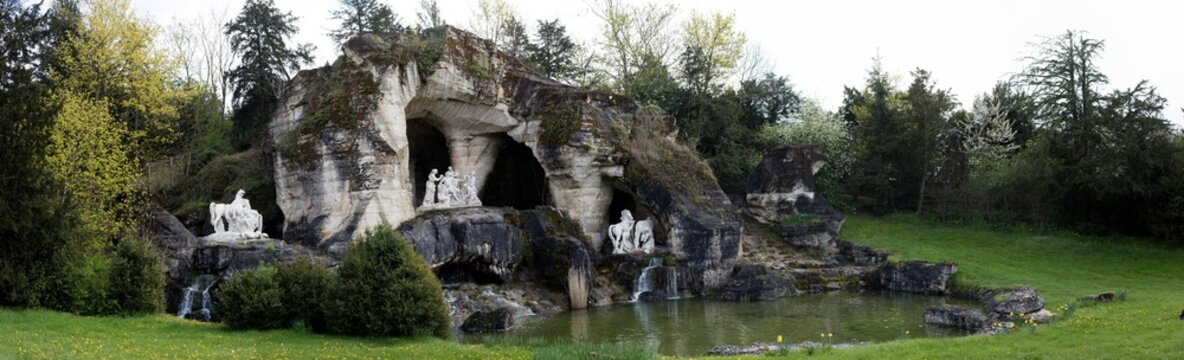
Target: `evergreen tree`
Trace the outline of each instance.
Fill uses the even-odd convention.
[[[914,80],[904,95],[904,110],[902,119],[908,132],[903,135],[907,138],[900,144],[907,147],[898,152],[908,157],[899,160],[903,173],[911,183],[916,184],[915,192],[910,191],[908,196],[915,198],[917,213],[922,212],[926,194],[926,189],[930,179],[936,176],[935,171],[940,161],[941,150],[939,136],[948,130],[948,121],[957,104],[948,91],[937,89],[929,71],[918,69],[912,73]]]
[[[845,102],[844,117],[852,130],[855,163],[851,174],[850,191],[863,205],[873,212],[884,213],[895,208],[901,197],[901,189],[905,188],[902,181],[903,175],[897,161],[905,157],[902,152],[909,144],[904,143],[904,130],[900,120],[900,100],[889,76],[882,68],[880,59],[876,57],[872,68],[869,72],[865,89],[861,91],[848,88]]]
[[[774,124],[798,110],[801,99],[794,90],[788,78],[776,75],[772,73],[767,73],[757,79],[741,81],[740,92],[744,111],[741,117],[741,122],[746,126],[752,129],[757,129],[764,125]]]
[[[578,49],[576,45],[566,33],[566,27],[557,19],[549,21],[538,21],[535,41],[528,46],[528,60],[542,73],[553,78],[570,81],[581,76],[583,72],[582,68],[576,63],[576,58]],[[663,73],[666,67],[661,66]]]
[[[385,37],[396,35],[404,29],[399,21],[398,16],[393,13],[389,6],[376,0],[338,0],[340,7],[331,12],[331,18],[339,22],[338,27],[330,31],[329,35],[336,43],[341,44],[350,38],[365,33],[374,34]]]
[[[289,45],[290,37],[297,33],[296,17],[277,8],[272,0],[248,0],[239,15],[225,27],[225,34],[230,37],[232,50],[241,58],[239,65],[227,74],[232,86],[235,106],[233,115],[236,144],[239,148],[245,148],[259,138],[275,107],[281,87],[291,78],[290,74],[302,65],[310,63],[312,47],[306,44],[295,46]]]

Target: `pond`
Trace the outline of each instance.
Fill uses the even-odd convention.
[[[553,316],[521,319],[518,326],[503,334],[461,335],[459,341],[472,343],[493,342],[523,343],[540,341],[604,343],[623,342],[645,343],[655,347],[664,355],[700,356],[716,345],[745,345],[758,342],[774,342],[778,335],[782,335],[786,344],[821,340],[820,333],[834,334],[829,340],[834,343],[881,342],[906,337],[942,337],[968,335],[965,331],[924,324],[921,317],[928,307],[949,304],[970,305],[968,301],[949,298],[885,292],[856,292],[852,291],[802,295],[769,302],[723,302],[699,299],[685,299],[671,302],[622,304],[563,313]]]

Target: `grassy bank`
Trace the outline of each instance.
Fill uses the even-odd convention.
[[[495,346],[465,345],[433,338],[405,339],[369,339],[322,335],[293,330],[255,331],[227,331],[220,325],[181,320],[165,315],[124,318],[115,317],[107,318],[83,317],[41,310],[6,310],[0,310],[0,359],[67,359],[161,359],[166,358],[189,359],[357,359],[361,358],[416,359],[527,359],[531,357],[530,349]]]
[[[1140,239],[1120,237],[1087,237],[1069,233],[982,225],[951,226],[935,224],[906,215],[883,218],[852,217],[841,234],[845,239],[895,251],[900,259],[950,260],[959,263],[958,284],[975,286],[1006,286],[1024,284],[1035,286],[1046,298],[1046,308],[1053,309],[1084,295],[1123,290],[1128,294],[1125,301],[1080,309],[1069,318],[1056,324],[999,336],[977,336],[949,339],[916,339],[896,341],[853,349],[815,352],[814,357],[879,359],[888,358],[1073,358],[1184,358],[1184,322],[1178,317],[1184,305],[1184,249],[1166,247]],[[807,357],[805,351],[789,357]]]

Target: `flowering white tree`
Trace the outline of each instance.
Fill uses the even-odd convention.
[[[1018,149],[1018,145],[1014,141],[1015,133],[1008,118],[1006,109],[996,100],[979,97],[975,102],[970,115],[955,123],[955,129],[963,138],[963,149],[966,153],[972,169],[978,168],[986,162],[991,162],[999,160]]]

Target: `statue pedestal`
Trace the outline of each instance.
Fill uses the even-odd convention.
[[[221,232],[208,235],[199,239],[209,242],[228,243],[236,243],[254,241],[269,240],[268,234],[259,232],[253,233],[227,232]]]

